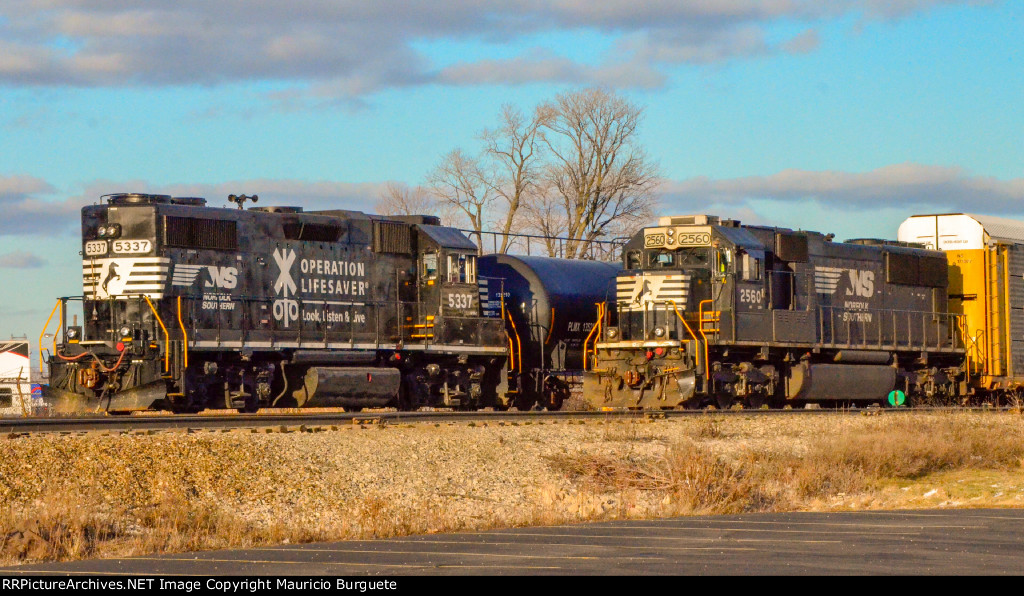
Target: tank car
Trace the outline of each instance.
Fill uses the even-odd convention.
[[[508,400],[521,408],[538,407],[558,410],[570,395],[572,386],[580,384],[583,361],[583,342],[594,326],[598,303],[606,302],[614,293],[615,277],[622,265],[598,261],[498,254],[479,258],[480,296],[484,315],[499,317],[506,321],[506,328],[509,338],[509,375]]]
[[[585,344],[584,395],[596,408],[664,408],[713,405],[727,407],[740,400],[747,406],[880,401],[896,404],[932,396],[956,397],[968,391],[964,368],[963,315],[949,312],[947,289],[949,278],[945,255],[904,242],[865,240],[833,243],[831,235],[773,227],[745,225],[712,215],[665,217],[636,234],[623,249],[624,268],[617,278],[617,292]]]
[[[192,411],[210,407],[249,410],[270,406],[310,407],[445,406],[462,408],[504,405],[506,380],[502,373],[509,348],[501,319],[481,316],[477,279],[477,247],[459,232],[431,216],[383,217],[345,210],[305,211],[296,207],[262,207],[245,210],[206,207],[204,199],[146,194],[117,194],[82,210],[83,325],[67,324],[67,299],[62,299],[61,341],[51,354],[49,396],[65,407],[123,412],[151,408]]]

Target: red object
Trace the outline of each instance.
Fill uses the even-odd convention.
[[[653,352],[652,352],[648,350],[646,353],[646,358],[649,360],[653,358]]]
[[[401,354],[397,352],[394,355],[394,359],[397,360],[401,360]]]
[[[372,373],[367,373],[367,382],[372,382]]]
[[[122,342],[118,342],[116,345],[116,349],[119,351],[124,351],[125,347],[125,344]]]
[[[655,349],[655,354],[658,356],[662,356],[664,353],[664,349],[660,347],[659,347]]]

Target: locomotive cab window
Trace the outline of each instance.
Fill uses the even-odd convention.
[[[745,281],[760,281],[762,273],[762,255],[756,255],[744,252],[740,260],[742,272],[742,279]]]
[[[427,280],[436,280],[438,276],[438,255],[435,253],[427,253],[422,256],[421,275],[422,279]]]
[[[642,253],[636,250],[627,252],[626,269],[640,269],[642,266]]]
[[[732,270],[732,251],[726,248],[716,247],[713,252],[714,254],[714,269],[717,276],[724,276]]]
[[[452,254],[448,256],[448,281],[452,283],[475,283],[476,279],[476,258],[474,255],[460,254]]]
[[[660,251],[653,251],[649,253],[649,267],[672,267],[675,263],[675,255],[671,252],[664,250]]]

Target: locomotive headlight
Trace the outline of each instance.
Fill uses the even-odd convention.
[[[78,338],[78,329],[75,327],[69,327],[66,332],[66,338],[69,340],[73,340]]]
[[[617,328],[613,327],[609,327],[607,331],[607,337],[610,339],[614,339],[618,337],[618,332]]]
[[[106,237],[113,238],[117,238],[120,234],[121,228],[119,224],[113,224],[106,227]]]
[[[131,334],[131,328],[127,326],[122,326],[119,330],[120,335],[122,338],[129,337]]]
[[[106,237],[107,233],[107,231],[106,227],[102,226],[100,226],[97,231],[97,235],[102,238]]]
[[[660,338],[664,336],[665,334],[665,329],[659,326],[654,328],[653,332],[656,337]]]

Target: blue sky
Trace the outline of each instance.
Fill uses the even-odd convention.
[[[0,337],[26,333],[36,338],[56,296],[81,293],[77,211],[106,192],[147,191],[206,196],[216,206],[230,193],[260,193],[262,202],[318,206],[330,203],[370,211],[384,182],[420,184],[445,153],[458,146],[474,151],[479,130],[496,123],[502,102],[527,110],[563,91],[596,84],[611,88],[646,108],[640,140],[665,177],[659,192],[661,214],[711,212],[748,221],[837,233],[837,237],[893,237],[900,221],[915,212],[966,211],[1024,218],[1024,40],[1024,2],[938,0],[737,0],[489,2],[242,1],[0,0],[0,276],[19,291],[0,293]]]

